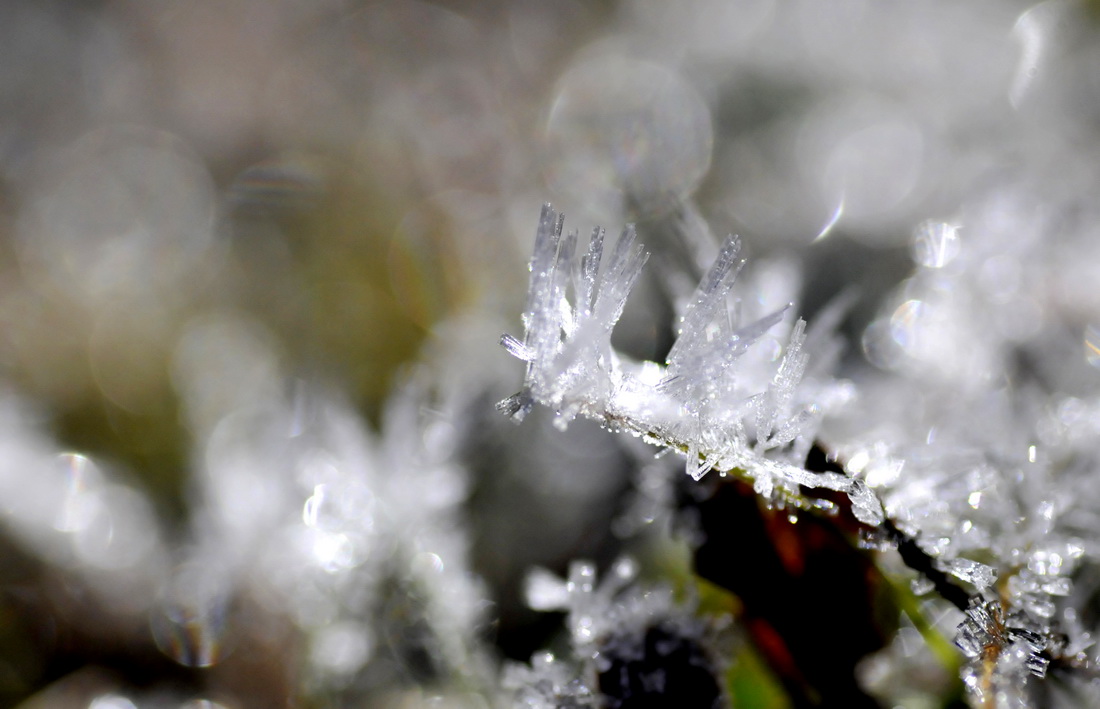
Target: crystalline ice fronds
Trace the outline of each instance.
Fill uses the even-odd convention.
[[[689,445],[686,457],[686,472],[693,480],[698,481],[702,479],[711,468],[711,466],[701,459],[701,454],[696,444],[692,441]]]
[[[975,658],[981,655],[991,636],[982,629],[981,626],[974,624],[964,624],[959,627],[955,642],[967,657]]]
[[[1033,675],[1041,679],[1045,677],[1048,668],[1050,664],[1050,659],[1040,654],[1034,653],[1029,653],[1025,660],[1025,665],[1028,671]]]
[[[505,349],[528,364],[522,392],[497,404],[501,411],[520,420],[536,401],[558,413],[557,425],[564,426],[577,415],[594,418],[610,429],[629,432],[687,455],[686,472],[696,480],[711,470],[740,471],[757,489],[797,498],[800,486],[833,490],[850,495],[857,519],[874,527],[884,520],[881,504],[865,484],[841,474],[811,474],[801,467],[825,410],[822,403],[847,400],[821,372],[804,392],[803,381],[810,363],[805,322],[795,321],[782,357],[761,344],[782,323],[789,304],[740,322],[740,308],[729,309],[734,283],[741,266],[739,239],[729,237],[685,308],[665,366],[652,362],[636,364],[616,353],[610,343],[611,332],[647,257],[631,227],[626,228],[607,259],[603,255],[603,230],[596,229],[579,264],[574,263],[576,234],[562,236],[562,217],[547,204],[540,218],[532,260],[523,341],[506,335],[500,340]]]
[[[543,210],[536,238],[527,303],[523,318],[526,333],[523,343],[509,336],[502,337],[502,344],[513,354],[529,363],[523,394],[500,405],[502,409],[514,414],[525,413],[527,398],[540,401],[557,411],[596,416],[605,409],[617,380],[610,345],[610,333],[621,314],[628,295],[646,259],[646,253],[636,244],[633,227],[626,227],[604,264],[602,230],[595,230],[579,268],[574,268],[573,259],[576,247],[576,234],[562,236],[563,218],[547,204]],[[570,303],[567,295],[571,290],[574,303]]]
[[[715,262],[700,284],[681,319],[678,330],[678,337],[667,357],[669,385],[680,378],[688,376],[702,383],[719,374],[722,364],[720,360],[711,361],[706,355],[712,345],[731,348],[731,357],[736,357],[735,350],[746,345],[749,338],[744,334],[732,333],[722,320],[718,320],[717,327],[711,327],[716,318],[725,314],[726,300],[735,278],[743,262],[734,267],[740,248],[739,239],[731,236],[724,244]]]
[[[1050,434],[1034,429],[1035,412],[1047,410],[1049,403],[1027,391],[996,389],[964,392],[957,385],[946,392],[925,379],[864,390],[855,434],[837,449],[849,453],[849,472],[868,480],[876,460],[905,461],[898,473],[876,480],[876,489],[894,522],[917,540],[924,551],[934,558],[937,568],[979,589],[995,589],[1004,619],[1000,637],[991,623],[959,627],[958,643],[967,654],[989,646],[988,657],[997,657],[995,674],[975,666],[980,686],[1013,686],[1043,670],[1047,664],[1067,662],[1054,640],[1064,636],[1079,644],[1085,631],[1066,623],[1065,612],[1080,592],[1074,585],[1079,560],[1069,560],[1069,548],[1079,549],[1083,529],[1095,529],[1094,495],[1086,493],[1088,473],[1097,469],[1095,452],[1059,452]],[[1057,406],[1048,415],[1058,417]]]
[[[787,408],[795,393],[795,388],[801,380],[807,365],[808,357],[803,348],[805,337],[805,322],[800,319],[796,324],[790,338],[787,350],[765,395],[770,398],[769,405],[758,410],[757,436],[758,449],[785,445],[803,432],[803,424],[812,414],[808,411],[802,411],[781,426],[779,432],[775,430],[777,416]]]
[[[989,692],[1020,691],[1029,676],[1044,677],[1049,666],[1053,651],[1058,652],[1065,642],[1053,640],[1043,624],[1019,609],[1006,615],[1001,600],[990,600],[980,594],[971,599],[964,621],[958,625],[955,643],[969,660],[963,669],[964,682],[973,695],[981,699]]]

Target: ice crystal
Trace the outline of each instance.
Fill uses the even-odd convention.
[[[685,309],[679,323],[678,335],[665,364],[632,362],[611,348],[611,333],[647,257],[628,225],[603,264],[603,229],[594,229],[585,255],[576,263],[577,233],[563,234],[563,217],[548,204],[542,209],[532,260],[522,342],[506,334],[501,341],[504,348],[528,364],[523,391],[501,402],[497,407],[519,421],[536,402],[554,409],[562,427],[578,415],[594,418],[609,428],[626,431],[685,454],[687,473],[697,480],[711,470],[741,471],[753,481],[758,492],[768,498],[798,497],[799,486],[846,492],[858,519],[873,526],[883,521],[880,503],[863,482],[837,473],[810,473],[800,465],[822,414],[822,406],[799,390],[809,364],[804,321],[796,321],[779,363],[766,370],[753,346],[782,321],[789,305],[742,323],[728,302],[741,264],[739,239],[728,237]],[[817,384],[820,401],[830,401],[826,385]]]
[[[1044,678],[1053,656],[1061,650],[1060,640],[1050,636],[1045,626],[1019,611],[1006,614],[1002,602],[979,595],[973,598],[966,612],[966,618],[958,627],[955,642],[968,659],[963,671],[963,680],[970,691],[982,702],[996,698],[997,706],[1004,706],[1009,701],[1024,702],[1023,689],[1029,676]]]
[[[823,438],[832,443],[850,474],[867,482],[882,499],[888,516],[934,560],[936,568],[977,592],[966,605],[953,600],[968,616],[956,631],[956,643],[970,659],[963,672],[973,700],[985,706],[1026,706],[1032,702],[1024,688],[1026,677],[1044,677],[1048,666],[1080,668],[1093,635],[1079,623],[1072,601],[1084,576],[1077,572],[1094,557],[1095,499],[1084,492],[1096,470],[1095,431],[1081,399],[1066,399],[1060,388],[1095,389],[1077,370],[1037,372],[1020,363],[1042,350],[1060,348],[1059,337],[1049,332],[1040,342],[1027,339],[1038,328],[1048,328],[1066,315],[1034,308],[1052,230],[1029,194],[1016,188],[975,202],[950,222],[924,223],[914,233],[914,273],[884,307],[884,317],[867,329],[865,345],[886,333],[888,348],[868,348],[868,359],[891,374],[863,378],[861,405],[833,418]]]
[[[1067,618],[1065,599],[1074,592],[1073,575],[1086,551],[1077,524],[1087,498],[1067,495],[1052,479],[1055,464],[1064,470],[1083,470],[1092,465],[1093,454],[1081,455],[1063,449],[1056,464],[1035,446],[1019,443],[1038,439],[1035,430],[1028,431],[1033,410],[1026,395],[984,394],[926,407],[932,398],[915,392],[908,402],[921,402],[922,417],[913,422],[913,414],[878,416],[876,437],[902,420],[911,430],[927,432],[920,441],[895,431],[888,446],[883,441],[846,450],[852,473],[874,482],[890,516],[935,560],[935,566],[976,591],[954,638],[968,659],[963,677],[974,701],[984,706],[1030,706],[1025,678],[1043,677],[1052,662],[1074,665],[1076,653],[1067,651],[1065,642],[1082,647],[1091,637]],[[898,469],[897,475],[879,476],[875,470]]]
[[[946,561],[944,565],[949,572],[956,577],[980,589],[990,588],[996,579],[996,571],[988,565],[962,558]]]

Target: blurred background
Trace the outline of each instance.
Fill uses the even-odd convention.
[[[879,3],[872,0],[600,1],[7,0],[0,8],[0,537],[0,705],[34,707],[495,706],[498,667],[548,645],[560,620],[525,608],[521,581],[532,564],[562,572],[573,557],[609,560],[626,546],[620,514],[633,503],[634,449],[579,423],[561,435],[540,415],[516,429],[492,408],[522,382],[521,366],[495,346],[501,331],[520,334],[528,258],[541,203],[551,200],[580,231],[632,222],[656,256],[615,337],[635,357],[662,358],[671,341],[672,299],[718,248],[711,234],[739,233],[759,270],[792,294],[808,318],[842,291],[859,294],[842,328],[849,342],[844,370],[945,369],[913,347],[895,316],[912,268],[945,266],[954,256],[953,220],[976,209],[992,224],[983,281],[1016,315],[991,323],[1002,338],[1029,338],[1056,314],[1096,350],[1100,248],[1091,200],[1100,182],[1100,44],[1097,6],[1084,0]],[[997,241],[1029,248],[997,260]],[[1037,273],[1026,259],[1038,249],[1049,259]],[[1082,372],[1100,360],[1077,357]]]

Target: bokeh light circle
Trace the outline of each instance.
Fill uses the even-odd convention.
[[[579,59],[560,79],[548,118],[543,143],[546,176],[552,191],[564,199],[597,206],[607,212],[627,210],[647,214],[662,212],[692,194],[709,169],[714,138],[710,112],[702,97],[686,80],[665,66],[616,53],[602,52]]]

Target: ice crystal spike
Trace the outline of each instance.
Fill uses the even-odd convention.
[[[501,335],[500,345],[513,356],[521,360],[528,362],[532,361],[535,356],[534,352],[521,342],[514,337],[508,334]]]
[[[586,320],[591,317],[595,303],[597,280],[602,254],[605,230],[597,226],[591,233],[588,250],[582,259],[581,266],[581,280],[582,286],[579,292],[579,304],[582,317]]]
[[[745,262],[737,260],[741,245],[740,238],[731,234],[724,243],[716,260],[698,287],[681,320],[681,325],[678,331],[681,336],[686,332],[697,331],[712,321],[719,307],[724,305],[725,299],[733,285],[735,279]],[[684,348],[683,340],[679,340],[669,353],[669,361],[673,359],[679,348]]]
[[[621,315],[627,299],[649,255],[640,244],[636,244],[636,233],[633,225],[627,225],[615,245],[608,267],[600,283],[595,304],[596,317],[609,332]]]
[[[689,331],[676,342],[687,339],[690,344],[677,352],[675,344],[669,358],[668,375],[661,384],[663,389],[681,399],[693,410],[701,403],[709,402],[722,394],[723,379],[739,358],[768,331],[780,322],[789,306],[786,306],[730,334],[725,338],[711,338],[705,327]]]

